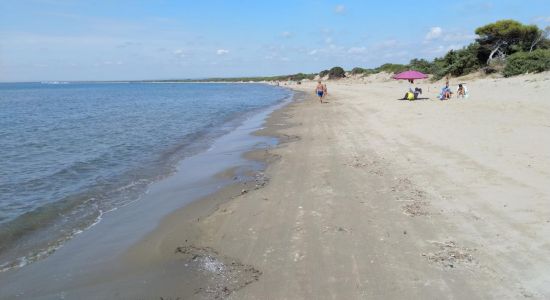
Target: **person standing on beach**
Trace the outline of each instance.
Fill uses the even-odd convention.
[[[320,103],[323,103],[323,97],[327,95],[327,89],[326,84],[322,84],[321,80],[320,82],[319,80],[315,91],[318,97],[319,97]]]

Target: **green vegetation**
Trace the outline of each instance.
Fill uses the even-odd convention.
[[[345,72],[343,68],[337,66],[330,69],[328,75],[329,75],[329,79],[337,79],[344,78],[345,76]]]
[[[309,79],[310,80],[314,79],[315,75],[316,74],[309,74],[299,73],[297,74],[288,76],[284,76],[282,77],[288,77],[286,78],[294,81],[300,81],[305,79]]]
[[[506,65],[504,69],[503,73],[506,77],[528,73],[533,73],[542,72],[550,69],[550,49],[538,49],[531,52],[517,52],[508,57]]]
[[[353,75],[364,74],[368,74],[372,72],[370,69],[366,69],[358,67],[355,67],[349,72]]]
[[[535,25],[524,25],[514,20],[502,20],[477,28],[475,32],[478,36],[477,42],[489,52],[487,60],[487,64],[490,64],[492,60],[497,58],[502,60],[506,58],[507,55],[522,51],[528,51],[533,49],[532,45],[538,36],[540,36],[541,30]]]
[[[397,73],[408,70],[409,68],[409,66],[408,65],[396,64],[386,63],[375,69],[376,73],[382,72],[393,73]]]
[[[480,60],[484,57],[480,57],[480,45],[476,43],[473,43],[459,50],[451,50],[443,57],[434,59],[433,65],[431,69],[432,73],[437,80],[447,75],[458,76],[466,75],[479,69],[483,66],[482,62]]]
[[[434,72],[434,63],[428,61],[424,59],[412,59],[409,64],[407,68],[415,70],[428,74],[430,74]]]

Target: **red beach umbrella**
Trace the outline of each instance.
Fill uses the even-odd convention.
[[[410,70],[408,70],[395,75],[393,78],[397,80],[407,80],[412,81],[416,79],[423,79],[428,78],[428,75],[425,74],[418,71]]]

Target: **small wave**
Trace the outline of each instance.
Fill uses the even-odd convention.
[[[245,118],[266,108],[266,106],[243,106],[242,110],[224,115],[224,123],[217,122],[204,124],[204,129],[179,137],[176,142],[140,165],[119,174],[110,173],[96,174],[104,167],[112,167],[111,163],[120,161],[120,157],[114,157],[112,152],[97,153],[97,155],[86,160],[73,163],[50,173],[47,178],[32,179],[18,184],[19,188],[36,194],[40,189],[32,189],[37,186],[41,187],[44,181],[53,184],[56,195],[65,195],[62,199],[42,205],[0,225],[0,272],[21,267],[48,256],[61,247],[67,241],[101,222],[106,213],[139,200],[144,193],[148,193],[149,184],[174,172],[177,164],[181,159],[200,152],[211,150],[214,139],[232,130]],[[84,175],[89,175],[84,184],[81,179]],[[276,101],[285,101],[286,96]],[[65,194],[57,192],[62,189]]]
[[[140,179],[120,186],[110,191],[101,192],[98,188],[78,195],[72,196],[56,202],[45,205],[5,223],[0,228],[0,272],[23,266],[46,257],[56,251],[67,241],[75,236],[100,223],[105,213],[115,210],[120,206],[136,201],[141,197],[137,196],[151,181],[144,179]],[[109,203],[108,199],[118,198],[121,203]],[[122,201],[125,197],[127,200]]]
[[[39,82],[42,84],[56,85],[61,84],[69,84],[69,82],[59,81],[47,81],[43,82]]]
[[[119,209],[116,207],[104,212],[101,210],[98,211],[98,215],[93,222],[84,228],[81,229],[77,228],[73,229],[71,233],[64,236],[45,248],[37,250],[38,251],[31,252],[24,256],[17,257],[10,261],[0,264],[0,273],[14,269],[23,267],[33,262],[37,261],[46,257],[50,255],[61,248],[65,243],[67,241],[82,233],[98,224],[102,221],[104,214]]]

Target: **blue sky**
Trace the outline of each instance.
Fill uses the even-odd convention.
[[[0,0],[0,81],[165,79],[176,78],[197,78],[221,76],[272,75],[319,71],[337,65],[349,69],[356,66],[374,67],[386,62],[405,63],[412,58],[431,58],[442,55],[450,49],[459,48],[473,41],[475,28],[500,19],[511,18],[542,27],[550,25],[550,5],[548,0],[452,1],[439,0],[413,1],[351,1],[291,0],[263,1],[243,0],[239,1],[219,0],[183,1],[154,0],[148,1]]]

